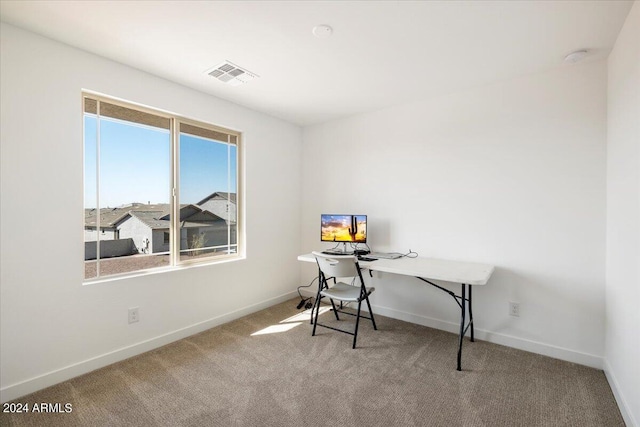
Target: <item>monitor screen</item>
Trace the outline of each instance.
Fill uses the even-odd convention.
[[[343,242],[366,243],[367,225],[367,215],[345,215],[321,214],[321,241],[326,242]]]

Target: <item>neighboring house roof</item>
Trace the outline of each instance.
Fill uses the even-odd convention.
[[[100,221],[102,228],[112,228],[114,223],[120,218],[122,217],[122,212],[109,209],[100,209]],[[96,227],[97,225],[98,218],[96,209],[85,209],[85,227]]]
[[[204,209],[196,204],[190,204],[186,205],[182,205],[180,211],[180,221],[185,221],[197,215],[200,219],[197,221],[211,221],[224,220],[224,219],[208,210]],[[169,220],[171,214],[167,213],[159,219],[165,220]]]
[[[197,203],[197,205],[201,205],[212,199],[222,199],[227,200],[235,204],[236,204],[236,193],[224,192],[214,192]]]
[[[169,228],[170,212],[170,204],[151,204],[133,203],[115,208],[106,208],[100,209],[100,226],[102,229],[107,228],[115,228],[130,216],[134,216],[152,229],[156,229]],[[207,222],[221,220],[225,219],[195,204],[183,204],[180,210],[180,220],[185,221],[197,214],[198,216],[197,222]],[[97,214],[97,209],[85,209],[85,227],[96,228]],[[213,193],[207,200],[214,197],[222,198],[226,198],[230,197],[233,202],[235,199],[235,193],[218,193]]]
[[[170,204],[153,204],[134,203],[112,208],[104,208],[100,209],[100,222],[101,228],[115,228],[117,223],[121,222],[121,220],[131,212],[145,211],[146,212],[156,212],[156,214],[161,215],[169,211]],[[85,209],[85,226],[96,228],[97,213],[97,209]]]
[[[112,208],[104,208],[100,209],[100,224],[101,228],[113,228],[130,212],[142,211],[167,212],[169,209],[169,204],[153,204],[134,203],[130,204]],[[85,209],[85,227],[97,227],[97,209]]]
[[[136,218],[153,230],[164,229],[169,229],[170,225],[170,214],[167,209],[166,211],[154,211],[130,210],[123,215],[114,223],[114,227],[118,226],[130,217]],[[180,213],[181,227],[199,227],[211,225],[211,222],[224,221],[224,219],[216,215],[211,212],[193,204],[190,204],[181,206]],[[194,217],[198,218],[191,221],[187,221]]]

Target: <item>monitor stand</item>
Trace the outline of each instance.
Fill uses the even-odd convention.
[[[355,251],[348,251],[347,249],[346,242],[343,242],[343,247],[342,249],[336,248],[334,248],[323,251],[324,253],[338,255],[353,255]]]

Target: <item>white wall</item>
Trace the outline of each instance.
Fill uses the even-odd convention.
[[[553,71],[310,127],[303,129],[303,171],[302,248],[304,252],[320,247],[319,218],[321,213],[368,213],[369,243],[374,250],[416,251],[422,256],[496,264],[496,271],[487,287],[474,289],[474,316],[479,338],[597,367],[601,366],[604,347],[606,64],[602,61],[569,66]],[[412,278],[386,275],[373,279],[376,289],[372,302],[379,313],[456,332],[460,312],[451,297]],[[508,316],[508,301],[520,302],[520,318]],[[312,266],[302,266],[304,277],[309,281],[315,272]],[[458,292],[460,286],[449,286]]]
[[[629,14],[608,61],[608,127],[607,150],[607,236],[606,259],[606,334],[605,369],[628,426],[640,426],[640,370],[637,365],[640,358],[640,346],[638,342],[640,323],[638,304],[640,297],[640,4],[636,2]]]
[[[1,28],[1,280],[1,401],[7,400],[271,304],[294,295],[299,271],[296,259],[300,225],[300,128],[270,117],[4,24]],[[137,277],[83,287],[83,204],[82,111],[80,90],[88,89],[244,132],[245,156],[247,260]],[[127,309],[140,306],[140,323],[127,325]]]

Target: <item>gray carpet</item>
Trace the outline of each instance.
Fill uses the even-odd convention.
[[[306,319],[288,319],[302,311],[295,308],[298,300],[292,300],[155,350],[68,381],[17,400],[23,402],[72,403],[73,412],[58,414],[0,414],[1,426],[323,426],[327,425],[386,426],[625,426],[602,371],[481,341],[464,341],[463,372],[455,371],[456,335],[380,316],[376,317],[379,330],[374,331],[369,320],[362,320],[357,350],[351,350],[351,336],[320,328],[316,337],[311,337],[311,326]],[[273,325],[286,331],[251,335]],[[323,313],[320,318],[327,323],[334,322],[332,313]],[[342,325],[354,319],[345,315]]]

